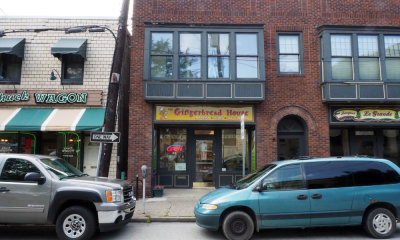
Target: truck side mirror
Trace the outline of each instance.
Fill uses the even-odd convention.
[[[36,182],[40,185],[45,183],[46,179],[44,175],[40,173],[34,172],[30,172],[26,174],[24,178],[24,181],[35,182]]]
[[[141,169],[143,178],[146,178],[147,176],[147,166],[146,165],[142,165]]]

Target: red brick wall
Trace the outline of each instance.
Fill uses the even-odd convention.
[[[144,59],[144,22],[238,24],[264,24],[264,37],[266,80],[266,98],[264,102],[256,105],[257,135],[257,149],[258,165],[276,159],[277,153],[276,130],[277,124],[282,117],[292,114],[300,116],[307,123],[308,133],[308,150],[310,156],[329,156],[329,137],[328,110],[327,106],[322,104],[320,82],[319,45],[316,27],[324,24],[388,26],[400,26],[400,1],[396,0],[134,0],[134,6],[131,72],[130,114],[129,141],[129,176],[134,177],[143,163],[151,167],[152,147],[152,105],[143,101],[143,86],[142,82]],[[277,31],[301,31],[303,35],[304,63],[305,75],[277,75],[276,50],[276,35]]]

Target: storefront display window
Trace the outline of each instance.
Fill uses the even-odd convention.
[[[186,160],[186,153],[187,133],[187,129],[164,128],[160,128],[160,139],[159,143],[160,159],[160,169],[164,169],[170,171],[187,171]]]
[[[383,157],[393,162],[398,165],[400,165],[399,152],[400,134],[400,130],[388,129],[387,130],[383,130]]]
[[[0,135],[0,153],[16,153],[35,154],[36,152],[36,136],[34,133],[18,132],[1,132]]]
[[[348,140],[348,130],[346,129],[330,129],[330,144],[331,156],[342,156],[349,155]]]
[[[240,129],[222,129],[222,171],[242,171],[242,146],[241,133]],[[246,148],[245,163],[246,172],[249,168],[248,145],[248,141],[247,132],[246,130],[245,139],[246,143],[245,144]]]

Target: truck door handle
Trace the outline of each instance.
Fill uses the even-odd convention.
[[[314,199],[321,199],[322,197],[322,195],[320,194],[313,194],[312,197]]]
[[[6,192],[11,191],[5,187],[0,187],[0,192]]]
[[[297,198],[299,200],[306,200],[307,199],[307,195],[298,195]]]

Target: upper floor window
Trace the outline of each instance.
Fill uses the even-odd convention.
[[[301,45],[301,34],[297,33],[278,33],[278,72],[285,74],[300,74],[304,72],[302,63],[303,59]]]
[[[24,57],[25,38],[1,38],[0,41],[0,84],[19,84],[21,77],[22,60]]]
[[[322,33],[321,43],[322,49],[321,55],[324,68],[323,71],[324,75],[323,77],[324,81],[334,81],[338,82],[345,81],[364,81],[368,82],[385,81],[400,81],[400,34],[392,32],[365,31],[327,30]]]
[[[214,80],[257,79],[255,80],[264,78],[264,72],[259,70],[265,68],[259,59],[263,59],[262,34],[262,29],[252,30],[225,29],[177,28],[147,28],[146,33],[147,38],[146,45],[146,58],[149,64],[145,64],[145,79],[186,80],[203,80],[210,79]]]
[[[63,84],[79,85],[83,84],[84,66],[84,61],[86,57],[87,39],[60,39],[51,49],[51,53],[62,61],[61,82]]]
[[[22,59],[14,55],[2,54],[0,56],[0,83],[11,84],[20,84],[21,74]]]
[[[394,36],[396,35],[386,35],[388,36],[384,36],[385,54],[386,60],[386,74],[388,79],[400,79],[400,35]]]

